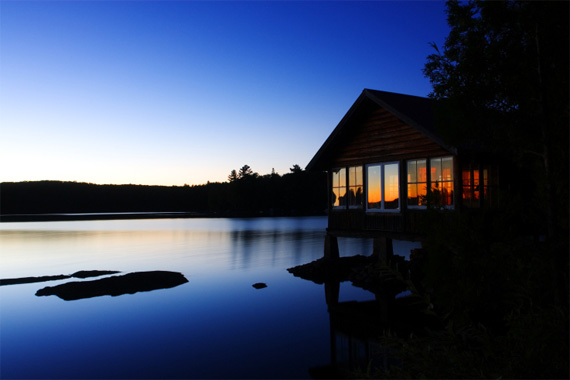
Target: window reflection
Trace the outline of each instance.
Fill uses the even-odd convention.
[[[348,203],[350,207],[362,207],[363,201],[363,170],[361,166],[357,166],[355,167],[349,167],[349,198]]]
[[[380,165],[372,165],[367,167],[368,193],[368,198],[367,209],[381,209],[381,169]]]
[[[377,210],[397,210],[400,208],[399,201],[399,163],[388,163],[386,164],[375,164],[367,166],[367,209],[372,211]]]
[[[441,158],[434,158],[430,159],[431,176],[430,180],[431,184],[431,191],[434,205],[441,206],[453,206],[453,157],[443,157]]]
[[[426,159],[420,160],[411,160],[407,162],[408,197],[408,206],[425,206],[427,203],[427,172]]]
[[[384,192],[384,209],[399,209],[399,177],[398,172],[399,164],[395,163],[393,164],[388,164],[384,165],[384,181],[385,185]]]
[[[346,168],[339,168],[332,171],[332,204],[334,208],[340,208],[346,206],[346,191],[347,193],[346,184]]]

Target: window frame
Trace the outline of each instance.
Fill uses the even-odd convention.
[[[406,174],[406,200],[407,208],[413,210],[425,210],[431,207],[436,207],[442,209],[446,209],[450,210],[455,209],[457,202],[457,195],[456,165],[457,165],[455,156],[451,155],[447,155],[445,156],[437,156],[416,158],[405,160]],[[427,194],[427,205],[408,205],[407,203],[409,199],[408,195],[408,163],[414,161],[422,161],[426,160],[426,180],[425,184],[427,189],[426,196]],[[451,159],[451,180],[434,180],[432,177],[432,160],[441,160],[443,163],[443,159]],[[434,205],[433,198],[434,200],[433,188],[436,183],[451,183],[451,195],[450,193],[451,204],[447,205]],[[421,183],[416,181],[414,184]],[[443,171],[443,166],[441,168]]]
[[[400,213],[402,210],[401,184],[400,161],[388,161],[390,162],[373,163],[365,165],[365,197],[364,201],[365,205],[365,209],[367,213]],[[398,183],[397,189],[398,195],[398,208],[390,209],[385,208],[385,187],[386,183],[385,178],[385,166],[394,164],[397,165]],[[369,167],[380,166],[380,198],[381,196],[380,204],[380,208],[370,208],[368,200],[370,183],[369,176]]]
[[[454,209],[456,202],[456,184],[455,173],[454,173],[456,164],[454,156],[437,156],[435,157],[430,157],[428,169],[429,173],[428,178],[429,183],[428,192],[428,201],[434,199],[433,192],[433,186],[440,182],[440,184],[447,183],[451,183],[451,195],[450,193],[451,204],[447,205],[435,205],[442,209]],[[451,179],[449,180],[444,179],[434,181],[432,178],[432,171],[433,173],[432,164],[432,160],[441,160],[441,168],[442,173],[439,175],[443,178],[443,159],[451,159],[451,169],[450,173]],[[443,185],[441,188],[443,189]]]
[[[427,209],[427,198],[430,191],[431,186],[430,179],[430,169],[429,162],[430,158],[416,158],[416,159],[405,160],[406,168],[406,205],[408,209],[417,209],[422,210]],[[425,185],[425,190],[426,204],[410,205],[409,202],[409,187],[410,183],[416,185],[422,184]],[[412,182],[408,181],[408,164],[413,161],[416,162],[416,181]],[[424,161],[425,169],[425,182],[419,181],[417,179],[418,174],[417,169],[417,161]],[[418,197],[419,199],[419,192]]]
[[[341,197],[339,195],[339,205],[335,205],[336,201],[333,204],[332,199],[329,202],[332,210],[342,210],[347,209],[348,205],[348,197],[347,174],[347,167],[336,167],[331,170],[331,185],[330,189],[331,193],[331,196],[335,194],[335,189],[342,189],[343,186],[339,185],[340,186],[335,186],[334,181],[334,177],[336,170],[341,174],[344,170],[344,204],[340,202]],[[342,179],[340,179],[339,183],[342,183]],[[339,178],[343,178],[340,174]]]
[[[361,165],[355,165],[346,167],[346,183],[347,209],[362,209],[363,207],[365,194],[364,187],[364,167]],[[357,202],[359,198],[357,191],[352,197],[351,189],[358,189],[359,187],[361,188],[360,199],[359,205]],[[351,183],[351,173],[354,169],[355,183]],[[360,178],[358,178],[358,169],[360,169]],[[358,183],[358,179],[360,179],[360,183]]]

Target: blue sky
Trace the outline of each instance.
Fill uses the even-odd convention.
[[[287,173],[294,163],[304,168],[364,88],[426,96],[432,88],[421,72],[427,56],[433,52],[430,41],[442,45],[449,31],[442,1],[285,1],[173,1],[2,1],[0,5],[0,181],[53,180],[122,184],[177,185],[225,181],[230,171],[247,164],[260,174]]]

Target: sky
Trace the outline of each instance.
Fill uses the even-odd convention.
[[[365,87],[425,97],[432,89],[422,72],[427,56],[433,52],[432,41],[441,46],[449,32],[442,1],[99,1],[31,1],[1,0],[0,5],[0,182],[44,180],[76,181],[101,184],[192,185],[226,181],[230,172],[247,164],[258,174],[287,173],[294,164],[305,167]]]

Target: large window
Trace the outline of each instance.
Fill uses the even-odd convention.
[[[347,206],[346,198],[347,191],[346,186],[346,168],[338,168],[332,170],[332,206],[335,208],[342,208]]]
[[[430,177],[432,197],[434,205],[439,206],[453,206],[453,185],[454,181],[453,176],[453,157],[443,157],[441,158],[434,158],[430,159],[430,163],[431,173]]]
[[[411,160],[407,162],[408,206],[413,208],[419,206],[423,206],[427,205],[427,170],[426,159],[420,160]]]
[[[400,209],[399,190],[399,163],[384,163],[380,164],[367,165],[367,210],[372,211],[397,211]]]
[[[483,204],[486,206],[496,206],[497,204],[496,189],[498,176],[497,176],[495,167],[488,167],[480,168],[477,166],[468,166],[462,170],[462,197],[463,205],[467,207],[474,208],[479,207]]]
[[[358,208],[362,207],[363,201],[363,170],[362,166],[357,166],[355,167],[349,167],[348,170],[349,179],[348,180],[348,203],[349,207],[354,208]]]
[[[462,170],[462,191],[463,205],[471,208],[480,206],[480,191],[479,170],[472,167],[467,168]]]
[[[436,158],[411,160],[407,161],[407,195],[409,208],[426,208],[428,204],[441,207],[453,207],[454,189],[453,162],[453,157],[440,157]]]

